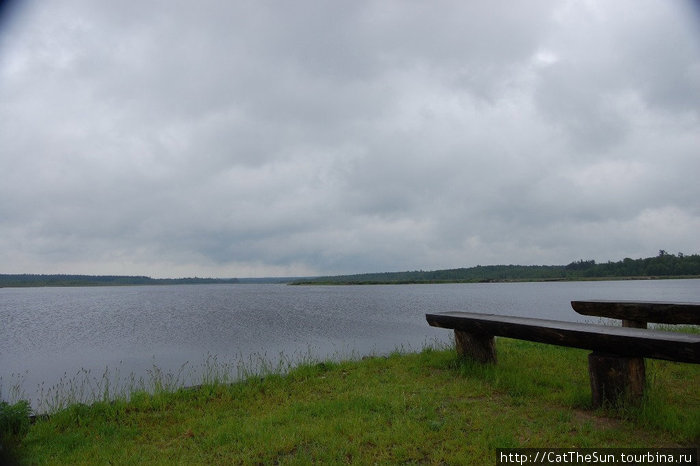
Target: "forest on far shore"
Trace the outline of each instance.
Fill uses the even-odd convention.
[[[81,286],[123,286],[146,285],[266,283],[313,284],[385,284],[485,282],[621,279],[674,278],[700,278],[700,255],[673,254],[660,249],[658,256],[639,259],[626,258],[616,262],[597,263],[593,260],[578,260],[566,265],[493,265],[430,271],[410,271],[315,277],[215,278],[174,278],[160,279],[143,276],[106,276],[51,274],[0,274],[0,287]]]
[[[616,279],[673,278],[700,278],[700,255],[671,254],[662,249],[656,257],[634,259],[628,258],[615,262],[597,263],[593,260],[578,260],[566,265],[493,265],[430,271],[417,271],[374,273],[321,277],[296,281],[292,284],[389,284],[422,283],[479,282],[537,281]]]
[[[157,279],[145,276],[104,276],[82,275],[54,274],[0,274],[0,287],[30,287],[53,286],[122,286],[145,285],[200,284],[237,283],[238,279],[224,279],[202,278],[194,277],[188,278],[166,279]]]

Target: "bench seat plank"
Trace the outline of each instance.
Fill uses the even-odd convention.
[[[462,312],[448,312],[436,314],[426,314],[426,319],[430,326],[451,329],[484,335],[498,336],[592,350],[596,352],[614,354],[623,356],[651,358],[692,363],[700,363],[700,335],[654,330],[608,326],[595,324],[559,321],[533,318]]]
[[[590,300],[585,301],[572,301],[571,306],[578,313],[584,315],[636,321],[670,324],[679,324],[700,325],[700,303],[654,302],[624,301]]]

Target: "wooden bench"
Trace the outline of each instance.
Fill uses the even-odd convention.
[[[560,321],[534,318],[460,312],[450,312],[437,314],[426,314],[427,321],[431,326],[454,329],[457,351],[461,356],[471,358],[484,363],[496,363],[495,336],[592,350],[588,359],[593,405],[597,407],[607,403],[616,404],[621,398],[634,402],[640,400],[644,392],[645,380],[644,358],[650,358],[700,364],[700,335],[673,332],[640,328]],[[687,304],[696,307],[700,310],[700,304]]]
[[[700,303],[623,301],[594,300],[592,301],[571,301],[572,307],[578,314],[590,316],[621,320],[622,327],[641,328],[646,329],[649,322],[671,325],[679,324],[692,325],[700,325]],[[634,380],[627,385],[634,396],[641,399],[645,384],[645,366],[644,357],[626,359],[625,365],[627,372],[636,374],[638,380],[635,385]],[[589,369],[592,378],[596,372],[597,356],[591,355],[589,359]],[[603,396],[596,392],[597,385],[592,385],[593,395],[594,400]],[[607,369],[604,364],[602,370]]]

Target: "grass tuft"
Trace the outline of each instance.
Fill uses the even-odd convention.
[[[0,464],[13,464],[18,462],[16,452],[24,437],[28,433],[30,426],[30,421],[31,409],[27,401],[19,401],[11,404],[0,400]]]

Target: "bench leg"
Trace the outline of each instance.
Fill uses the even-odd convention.
[[[496,354],[494,337],[490,335],[476,334],[458,330],[454,330],[457,353],[462,357],[470,358],[482,363],[496,363],[497,359]]]
[[[644,392],[645,382],[645,367],[643,358],[628,357],[592,352],[588,357],[593,406],[597,408],[607,404],[614,406],[621,401],[626,401],[637,405],[641,400]]]

